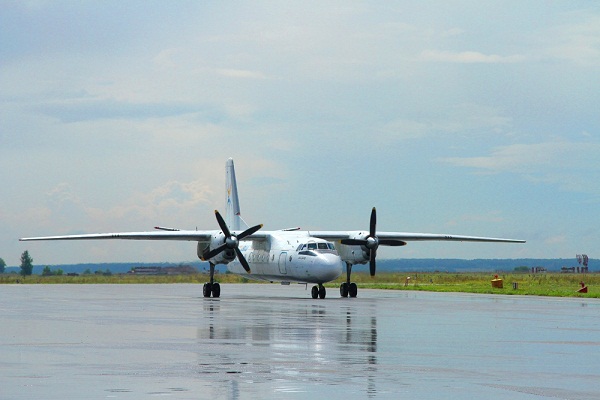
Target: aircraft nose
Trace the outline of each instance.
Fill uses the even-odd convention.
[[[324,282],[331,281],[337,279],[342,273],[343,268],[341,259],[338,255],[334,254],[320,254],[320,261],[321,266],[320,271],[320,275]]]

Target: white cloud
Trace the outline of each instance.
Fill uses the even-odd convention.
[[[596,183],[600,172],[600,164],[597,156],[600,152],[600,143],[594,142],[580,142],[554,141],[531,144],[516,144],[494,148],[490,155],[477,157],[451,157],[438,159],[438,161],[456,166],[472,168],[479,172],[492,174],[505,173],[514,173],[520,175],[523,179],[535,183],[542,183],[557,186],[563,190],[598,194],[599,190]]]
[[[486,214],[468,214],[462,215],[447,222],[445,226],[451,227],[463,224],[466,222],[471,223],[473,222],[484,225],[489,226],[496,224],[500,224],[506,220],[497,209]]]
[[[401,117],[385,123],[378,130],[382,136],[382,140],[397,139],[413,139],[451,134],[461,137],[488,136],[509,133],[512,125],[512,119],[504,115],[498,108],[469,103],[450,106],[433,114],[426,114],[417,119],[413,119]]]
[[[559,59],[572,63],[587,67],[600,66],[600,16],[584,12],[575,12],[568,15],[573,22],[561,24],[546,31],[544,37],[539,39],[543,44],[542,56]]]
[[[259,79],[267,79],[267,76],[261,72],[255,71],[236,69],[216,69],[217,74],[227,77],[236,78]]]
[[[521,55],[515,55],[503,56],[495,54],[485,54],[475,51],[470,51],[456,52],[433,50],[424,50],[420,55],[420,59],[424,61],[454,63],[464,63],[468,64],[473,63],[483,63],[490,64],[523,62],[526,58]]]
[[[566,235],[554,235],[556,236],[551,236],[546,238],[544,241],[545,244],[550,246],[563,245],[567,243],[568,242],[567,237]]]
[[[525,173],[542,168],[562,169],[584,167],[580,162],[582,158],[592,157],[600,151],[600,143],[583,143],[561,141],[530,144],[516,144],[498,147],[492,150],[490,156],[472,157],[455,157],[443,158],[438,160],[458,166],[471,167],[495,173],[504,172],[516,172]],[[593,164],[588,167],[598,167]]]

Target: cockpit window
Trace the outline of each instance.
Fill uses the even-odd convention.
[[[299,245],[296,250],[300,253],[311,251],[314,251],[318,253],[332,253],[337,254],[336,248],[333,243],[329,242],[309,242],[307,243],[303,243]],[[311,255],[316,255],[316,253],[312,253]]]

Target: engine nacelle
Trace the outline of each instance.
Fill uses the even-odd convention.
[[[197,252],[198,258],[202,259],[203,258],[203,254],[209,250],[210,248],[210,243],[204,242],[198,242],[197,248]]]
[[[203,259],[203,254],[224,244],[226,239],[224,234],[221,233],[212,235],[210,243],[203,242],[199,242],[197,248],[197,253],[199,258]],[[233,261],[236,257],[236,253],[234,249],[225,249],[225,250],[216,255],[209,260],[212,264],[227,264]]]
[[[345,245],[338,242],[337,244],[338,252],[343,261],[354,265],[357,264],[366,264],[370,259],[370,250],[366,246],[350,245]],[[349,236],[350,239],[365,239],[369,236],[367,232],[357,232]]]

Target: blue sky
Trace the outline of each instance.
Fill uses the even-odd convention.
[[[113,261],[182,261],[196,259],[193,243],[119,242],[19,243],[20,236],[150,230],[155,225],[205,229],[216,228],[213,209],[224,209],[225,160],[234,157],[243,216],[250,224],[265,223],[265,230],[292,227],[337,230],[367,229],[371,206],[377,206],[379,230],[463,234],[527,239],[526,245],[451,243],[411,243],[405,248],[382,251],[382,257],[491,258],[569,258],[586,251],[593,259],[599,236],[600,174],[600,5],[589,1],[415,2],[300,2],[0,1],[0,179],[3,189],[0,211],[0,256],[10,265],[18,265],[20,254],[28,248],[36,265]]]

